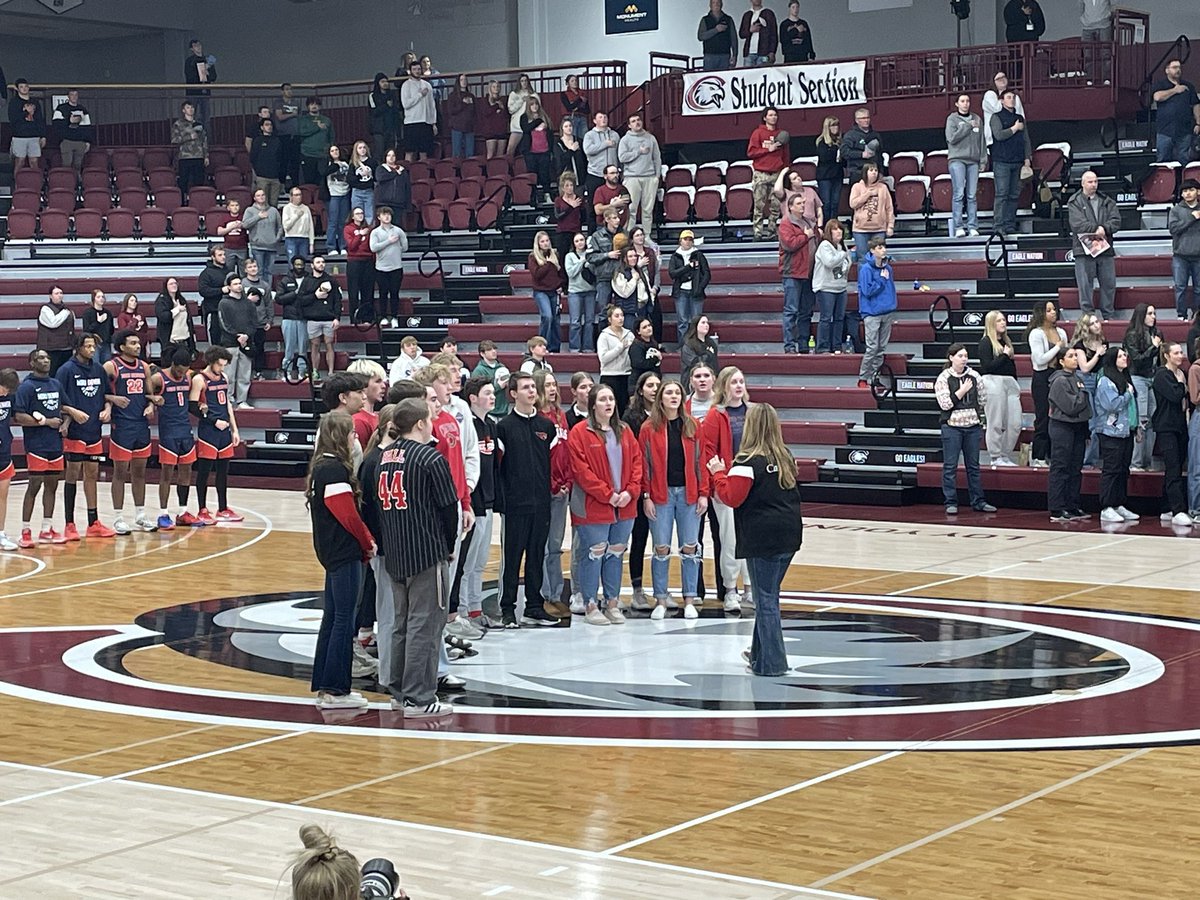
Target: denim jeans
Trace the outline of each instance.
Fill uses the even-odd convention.
[[[451,130],[452,146],[452,156],[459,159],[469,157],[475,155],[475,133]]]
[[[1200,512],[1200,413],[1193,411],[1189,423],[1187,471],[1187,491],[1189,511],[1194,512]]]
[[[847,296],[847,292],[818,291],[815,296],[819,307],[819,319],[816,343],[817,353],[832,352],[836,349],[840,349],[841,338],[844,333]]]
[[[945,506],[949,506],[958,504],[956,481],[957,465],[961,454],[966,472],[970,503],[973,508],[977,508],[986,502],[982,487],[979,460],[982,429],[979,425],[964,428],[943,424],[941,428],[943,459],[942,486]]]
[[[284,351],[283,360],[285,367],[295,357],[299,356],[299,367],[302,372],[307,369],[306,349],[308,341],[306,324],[303,320],[289,319],[283,319],[281,325],[284,341]]]
[[[630,518],[608,523],[576,525],[581,545],[581,555],[579,569],[580,583],[578,589],[587,603],[597,599],[597,593],[603,587],[603,600],[616,600],[620,593],[623,567],[623,560],[635,519]],[[597,556],[595,547],[605,547]],[[620,547],[619,552],[613,552],[612,547]]]
[[[671,539],[673,530],[677,536],[680,552],[683,597],[696,598],[700,561],[698,543],[700,518],[695,504],[689,504],[686,499],[686,487],[668,487],[666,503],[656,505],[656,517],[649,522],[654,548],[651,564],[651,569],[654,597],[659,598],[668,598],[668,581]],[[691,553],[684,553],[684,546],[692,546]],[[660,555],[659,549],[664,547],[666,551]]]
[[[811,323],[814,301],[811,279],[783,277],[784,304],[783,315],[783,336],[784,352],[799,352],[806,350],[811,333]]]
[[[822,205],[825,222],[837,217],[840,200],[842,182],[838,180],[818,180],[816,184],[816,190]]]
[[[308,237],[285,237],[285,251],[289,262],[297,256],[301,256],[307,260],[310,258],[309,245]]]
[[[564,583],[561,555],[567,517],[569,495],[552,496],[550,508],[550,521],[543,570],[542,598],[550,602],[557,602],[561,600]]]
[[[1156,134],[1156,162],[1161,163],[1176,161],[1182,166],[1188,165],[1192,133],[1190,129],[1178,137],[1173,137],[1169,135],[1160,133]]]
[[[1200,308],[1200,258],[1190,258],[1178,256],[1172,256],[1172,273],[1174,289],[1176,313],[1181,318],[1185,317],[1191,309]],[[1192,293],[1190,305],[1186,301],[1186,293],[1190,281]]]
[[[1100,451],[1098,436],[1098,431],[1103,423],[1103,417],[1094,415],[1096,392],[1100,370],[1099,364],[1092,372],[1080,372],[1079,377],[1088,395],[1093,415],[1090,419],[1088,425],[1089,430],[1087,447],[1083,462],[1083,466],[1099,467]]]
[[[268,280],[271,276],[271,273],[277,253],[274,249],[251,248],[250,251],[251,256],[257,261],[261,277]]]
[[[994,205],[993,230],[1008,234],[1017,232],[1017,205],[1022,187],[1020,176],[1021,162],[1012,163],[993,160],[995,194]]]
[[[355,208],[363,208],[365,220],[368,224],[373,224],[375,203],[373,190],[352,189],[350,193],[350,207],[351,211]]]
[[[340,196],[330,196],[326,213],[327,224],[326,241],[326,253],[336,249],[344,252],[346,248],[343,227],[350,212],[350,198],[348,194]]]
[[[692,322],[702,314],[704,301],[704,297],[696,297],[693,292],[681,289],[674,300],[677,324],[677,342],[682,345],[688,328]]]
[[[868,243],[871,238],[876,237],[886,238],[886,232],[853,232],[853,238],[855,250],[854,255],[854,261],[862,263],[868,257]]]
[[[1147,470],[1151,468],[1156,435],[1150,424],[1155,412],[1157,404],[1152,387],[1152,378],[1138,375],[1131,375],[1133,386],[1135,390],[1139,423],[1143,430],[1143,441],[1135,442],[1132,465]]]
[[[703,71],[717,71],[732,68],[733,65],[729,55],[724,53],[718,54],[703,54]]]
[[[539,317],[539,325],[538,334],[547,340],[549,351],[555,353],[559,352],[561,343],[560,334],[558,308],[558,295],[534,290],[533,297],[537,306]]]
[[[977,193],[979,165],[957,160],[949,162],[949,172],[952,184],[952,203],[950,229],[950,236],[954,236],[957,231],[962,225],[962,213],[964,200],[967,208],[966,229],[977,229]]]
[[[311,690],[341,695],[349,693],[351,686],[351,650],[356,606],[362,578],[362,563],[356,559],[333,569],[326,570],[322,619],[319,630],[311,678]]]
[[[568,293],[569,337],[569,350],[591,352],[594,348],[594,325],[596,317],[596,290]]]
[[[748,557],[746,561],[754,588],[755,611],[754,628],[750,656],[750,667],[755,675],[773,677],[785,674],[788,670],[787,657],[784,644],[779,603],[780,586],[794,555],[789,553],[770,557]]]
[[[748,54],[743,61],[743,67],[760,67],[770,65],[767,54]]]

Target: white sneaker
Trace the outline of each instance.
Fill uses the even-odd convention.
[[[1171,522],[1173,518],[1173,514],[1170,512],[1165,512],[1160,515],[1160,522],[1165,524]]]
[[[611,624],[609,620],[604,613],[598,607],[585,611],[584,619],[588,624],[600,626],[607,626]]]
[[[967,230],[961,227],[956,230],[954,237],[958,238],[962,238],[967,236]]]
[[[1109,507],[1105,509],[1101,512],[1100,519],[1101,523],[1122,523],[1126,520],[1117,509]]]
[[[725,612],[735,612],[740,611],[741,605],[740,598],[736,591],[727,591],[723,603]]]
[[[1032,459],[1030,462],[1030,468],[1048,468],[1049,466],[1048,461],[1039,459]]]
[[[0,550],[7,551],[14,551],[18,549],[18,545],[9,538],[4,532],[0,532]]]
[[[573,615],[584,615],[586,612],[586,605],[581,593],[573,593],[570,598],[570,610]]]
[[[440,718],[454,715],[454,710],[451,705],[435,700],[427,705],[420,706],[407,702],[399,705],[393,700],[392,709],[402,711],[405,717],[413,719]]]
[[[368,707],[368,702],[362,695],[354,693],[343,695],[336,695],[323,692],[317,695],[316,706],[321,709],[359,709]]]
[[[1145,467],[1138,465],[1131,465],[1129,469],[1130,473],[1141,473],[1147,471]]]
[[[113,523],[113,530],[119,535],[128,535],[132,533],[132,529],[128,523],[124,520],[122,516],[117,516]]]
[[[992,458],[991,463],[992,467],[1012,467],[1017,464],[1003,456],[999,456]]]
[[[248,410],[253,409],[252,405],[245,401],[243,401],[237,405],[236,410]]]
[[[1184,527],[1191,527],[1195,524],[1191,516],[1184,512],[1180,512],[1171,519],[1171,523],[1173,526]]]
[[[969,236],[974,237],[980,236],[980,231],[976,228],[970,228],[968,232]]]
[[[624,624],[626,620],[623,612],[617,607],[611,607],[606,609],[603,613],[611,624]]]
[[[156,532],[158,529],[158,525],[150,521],[144,516],[140,516],[135,519],[134,527],[144,532]]]
[[[1126,521],[1137,521],[1141,518],[1139,515],[1130,511],[1122,505],[1117,507],[1116,510]]]
[[[477,640],[481,636],[464,618],[460,617],[447,623],[444,627],[444,634],[459,637],[469,641]]]
[[[675,610],[679,608],[678,602],[672,598],[668,596],[665,600],[664,604],[668,610]]]
[[[390,318],[390,327],[395,328],[399,328],[399,320],[395,317]]]
[[[663,605],[656,605],[650,616],[651,619],[655,621],[660,621],[665,619],[667,608]]]
[[[647,598],[642,587],[633,588],[632,594],[632,598],[630,602],[630,607],[635,610],[644,611],[652,609],[652,603]]]
[[[699,615],[695,605],[689,603],[684,605],[684,619],[697,619]]]

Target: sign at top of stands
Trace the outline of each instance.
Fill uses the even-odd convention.
[[[764,107],[774,106],[780,109],[801,109],[851,105],[865,102],[865,61],[824,64],[810,64],[690,73],[683,76],[684,91],[682,113],[686,115],[720,115],[750,112],[760,113]]]

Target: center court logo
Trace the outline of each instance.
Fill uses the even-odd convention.
[[[688,91],[685,97],[685,103],[688,108],[698,112],[708,109],[717,109],[723,105],[727,90],[724,78],[718,75],[710,75],[697,80]]]

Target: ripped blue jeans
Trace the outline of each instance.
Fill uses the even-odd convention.
[[[635,519],[630,518],[608,523],[575,525],[580,540],[579,591],[586,602],[598,601],[597,594],[603,587],[603,600],[616,600],[620,595],[624,553],[627,548]]]
[[[669,596],[668,581],[672,533],[677,536],[680,553],[682,580],[682,593],[685,598],[696,598],[700,560],[698,546],[700,519],[696,505],[687,503],[685,486],[668,487],[666,503],[656,505],[656,517],[649,523],[654,547],[651,565],[654,597],[663,600]]]

